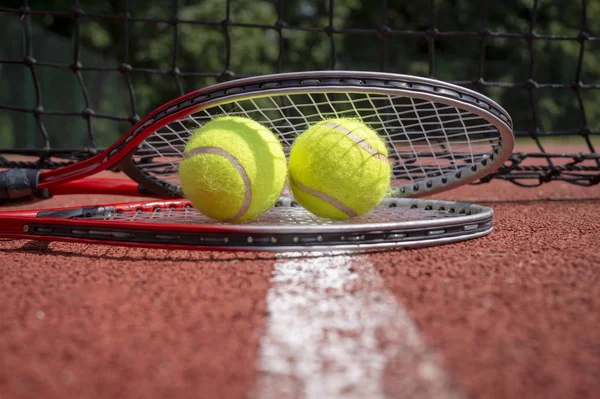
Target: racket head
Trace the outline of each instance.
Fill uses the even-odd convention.
[[[493,210],[487,207],[466,203],[446,201],[390,198],[386,199],[369,214],[345,221],[334,221],[316,217],[300,207],[290,198],[282,196],[275,207],[254,221],[239,225],[216,222],[202,215],[186,200],[181,199],[44,210],[13,211],[0,213],[0,237],[174,249],[265,251],[319,251],[373,249],[400,247],[420,247],[451,243],[485,236],[493,230]]]
[[[130,130],[126,138],[107,151],[107,158],[120,156],[119,167],[131,178],[159,196],[168,197],[181,197],[178,169],[186,143],[193,131],[216,117],[230,115],[250,117],[270,128],[279,137],[287,156],[296,137],[313,124],[327,118],[340,117],[360,118],[378,133],[386,142],[393,167],[392,185],[394,197],[421,197],[450,189],[479,179],[494,171],[508,159],[514,146],[512,121],[508,113],[492,100],[472,90],[436,80],[406,75],[352,71],[317,71],[269,75],[241,79],[211,86],[178,98],[156,110]],[[138,143],[133,149],[129,143]]]

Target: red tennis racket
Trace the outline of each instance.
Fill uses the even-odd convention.
[[[493,227],[493,212],[490,208],[464,203],[414,199],[386,199],[370,213],[345,221],[335,221],[318,218],[299,206],[291,199],[282,197],[274,207],[254,221],[242,224],[219,223],[200,214],[187,200],[179,199],[42,210],[8,211],[0,212],[0,237],[7,238],[57,241],[172,249],[290,251],[368,249],[394,247],[417,247],[444,244],[481,237],[490,233]]]
[[[296,137],[311,125],[326,118],[337,117],[359,118],[380,134],[386,141],[393,166],[394,196],[415,197],[446,190],[475,180],[492,172],[508,158],[513,148],[512,122],[507,112],[489,98],[467,89],[435,80],[403,75],[346,71],[320,71],[270,75],[237,80],[208,87],[180,97],[156,109],[134,126],[119,140],[100,154],[85,160],[53,170],[11,169],[0,173],[0,201],[7,202],[34,198],[43,199],[55,195],[91,193],[168,197],[181,197],[178,168],[185,145],[193,131],[208,121],[223,115],[238,115],[252,118],[270,128],[280,139],[287,154]],[[89,177],[111,168],[120,168],[130,179],[101,179]]]

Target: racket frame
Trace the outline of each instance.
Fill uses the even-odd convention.
[[[166,125],[200,110],[250,98],[262,98],[278,94],[311,93],[359,93],[399,95],[442,103],[466,110],[485,119],[497,128],[501,138],[499,144],[503,146],[490,155],[489,163],[484,168],[462,169],[458,175],[448,175],[429,179],[427,185],[412,184],[394,187],[397,196],[418,197],[448,190],[463,184],[469,183],[490,173],[501,165],[510,156],[514,143],[511,118],[503,108],[490,99],[470,89],[432,79],[413,76],[384,73],[352,71],[314,71],[266,75],[235,80],[214,85],[192,92],[168,102],[150,113],[129,130],[126,134],[103,152],[88,159],[57,169],[45,171],[37,171],[37,175],[30,184],[30,194],[39,195],[44,198],[53,195],[54,188],[64,184],[71,184],[72,192],[78,187],[87,190],[93,190],[85,183],[79,184],[73,182],[108,169],[118,168],[145,189],[133,194],[147,196],[150,192],[159,197],[181,197],[181,191],[178,185],[156,179],[143,173],[137,168],[132,159],[136,149],[150,135]]]
[[[398,247],[419,247],[451,243],[485,236],[493,230],[493,210],[479,205],[448,201],[388,198],[380,207],[403,207],[409,212],[413,209],[436,211],[444,210],[457,212],[454,216],[424,220],[391,220],[387,222],[370,223],[294,224],[275,225],[271,224],[182,223],[88,219],[92,216],[109,215],[119,212],[156,212],[160,210],[190,208],[189,202],[184,200],[169,200],[80,207],[0,212],[0,238],[47,240],[123,246],[170,249],[205,250],[269,251],[315,251],[372,249]],[[279,205],[291,208],[295,207],[291,198],[281,198]]]

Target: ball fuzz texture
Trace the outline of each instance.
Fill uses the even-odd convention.
[[[195,132],[185,147],[184,160],[180,162],[179,171],[181,186],[184,194],[200,212],[213,219],[230,222],[240,222],[252,220],[272,207],[283,190],[287,173],[286,159],[280,142],[270,130],[259,123],[248,118],[236,117],[221,117],[205,124]]]
[[[342,220],[368,213],[382,200],[390,188],[391,168],[386,147],[377,133],[359,120],[347,119],[331,119],[315,124],[297,138],[291,149],[289,164],[289,183],[295,198],[303,207],[319,217]]]

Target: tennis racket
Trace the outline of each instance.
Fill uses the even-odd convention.
[[[4,238],[45,240],[170,249],[284,251],[308,251],[372,249],[394,247],[419,247],[451,243],[485,236],[493,230],[493,211],[489,208],[472,204],[443,201],[397,198],[387,198],[369,214],[344,221],[335,221],[319,218],[300,207],[290,198],[282,197],[274,207],[254,221],[239,225],[215,222],[199,213],[187,200],[181,199],[70,208],[0,212],[0,237]]]
[[[393,166],[393,195],[399,197],[417,197],[442,191],[476,180],[492,172],[508,158],[513,148],[512,122],[507,112],[489,98],[468,89],[431,79],[393,74],[347,71],[320,71],[269,75],[236,80],[211,86],[180,97],[156,109],[134,126],[119,140],[100,154],[79,162],[52,170],[12,169],[0,173],[0,199],[5,202],[67,194],[98,193],[176,198],[181,196],[177,165],[183,158],[184,148],[193,131],[214,118],[225,115],[235,115],[249,117],[270,128],[279,138],[287,155],[296,137],[311,125],[327,118],[360,118],[385,139]],[[89,178],[99,172],[115,168],[122,170],[131,180]]]

